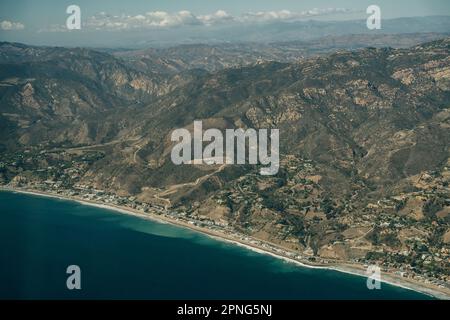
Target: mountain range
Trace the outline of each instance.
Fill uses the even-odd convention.
[[[191,216],[226,224],[240,232],[321,258],[361,261],[379,261],[391,265],[411,264],[414,271],[447,281],[450,275],[450,267],[446,258],[450,255],[449,159],[450,121],[450,38],[436,33],[380,36],[368,38],[360,35],[297,42],[192,45],[134,50],[94,50],[82,48],[39,47],[7,42],[0,43],[0,182],[12,185],[39,185],[52,182],[65,188],[88,187],[181,211]],[[193,120],[203,120],[203,129],[252,128],[276,128],[280,130],[281,168],[275,177],[257,175],[258,166],[220,165],[174,165],[170,159],[172,130],[179,128],[193,129]]]

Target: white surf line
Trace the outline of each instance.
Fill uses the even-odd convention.
[[[262,254],[269,255],[275,258],[283,260],[286,262],[292,263],[304,268],[328,270],[349,274],[365,278],[368,278],[363,271],[359,272],[346,269],[334,266],[318,266],[306,264],[296,260],[259,248],[257,248],[239,241],[215,235],[182,225],[175,222],[168,221],[148,215],[138,213],[106,204],[99,204],[76,199],[69,198],[64,196],[35,192],[31,191],[14,189],[1,187],[0,190],[16,193],[21,193],[52,198],[56,198],[60,200],[77,202],[82,204],[118,212],[124,214],[154,221],[159,223],[166,224],[190,230],[191,231],[196,232],[204,236],[207,236],[215,240],[230,243],[244,248],[248,250]],[[400,283],[394,280],[380,279],[380,282],[405,289],[409,290],[440,299],[445,299],[449,301],[450,297],[443,293],[437,292],[435,290],[426,288],[417,288],[413,285],[409,286],[409,285]],[[420,283],[415,286],[420,287]]]

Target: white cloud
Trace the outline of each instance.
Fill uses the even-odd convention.
[[[132,29],[155,28],[164,28],[181,26],[186,25],[202,25],[203,23],[200,19],[189,11],[184,10],[172,14],[162,11],[155,11],[137,15],[109,15],[104,12],[89,18],[83,27],[101,30],[123,30]]]
[[[65,25],[53,24],[45,28],[38,29],[37,31],[38,33],[51,32],[65,32],[70,31]]]
[[[200,15],[196,15],[186,10],[173,13],[169,13],[164,11],[153,11],[135,15],[124,14],[118,15],[111,15],[105,12],[101,12],[88,18],[82,22],[82,29],[91,30],[99,30],[112,31],[129,30],[171,28],[185,26],[207,26],[223,24],[256,23],[264,23],[278,21],[294,21],[310,17],[326,15],[348,13],[352,11],[342,8],[335,8],[319,9],[315,8],[310,10],[299,12],[292,12],[288,10],[272,11],[251,12],[236,16],[232,16],[222,9],[210,14]],[[55,32],[67,31],[64,26],[53,25],[48,28],[40,31]]]
[[[337,14],[350,13],[351,10],[343,8],[327,8],[323,9],[315,8],[310,10],[298,12],[292,12],[288,10],[272,11],[250,12],[245,14],[238,18],[239,21],[249,23],[254,22],[259,23],[263,22],[280,21],[293,21],[313,17]]]
[[[4,20],[0,22],[0,29],[5,30],[22,30],[25,28],[24,24],[23,24],[19,22],[14,22],[6,20]]]
[[[202,15],[198,16],[198,18],[203,24],[208,25],[230,22],[235,21],[235,18],[227,13],[227,12],[223,10],[219,10],[215,12],[216,13],[206,15]]]
[[[250,12],[245,14],[240,17],[239,20],[243,22],[264,22],[278,20],[291,20],[295,18],[293,17],[298,17],[299,14],[293,13],[288,10],[283,10],[279,11],[270,11]]]
[[[293,21],[305,18],[326,15],[348,13],[352,11],[342,8],[331,8],[321,9],[315,8],[310,10],[299,12],[292,12],[288,10],[272,11],[263,11],[254,13],[250,12],[239,16],[232,16],[223,10],[219,10],[214,13],[203,15],[197,15],[185,10],[174,13],[170,13],[163,11],[154,11],[136,15],[109,15],[103,12],[89,18],[84,26],[88,28],[112,30],[142,29],[149,28],[166,28],[190,25],[212,25],[228,23],[261,23],[273,21]]]

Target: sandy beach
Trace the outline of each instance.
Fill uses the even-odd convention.
[[[321,265],[323,264],[313,264],[309,262],[295,260],[289,257],[272,251],[249,242],[234,238],[230,235],[200,227],[185,222],[162,216],[150,213],[146,213],[127,207],[93,201],[71,196],[64,196],[37,190],[0,187],[0,191],[16,192],[31,195],[55,198],[65,200],[74,201],[84,205],[88,205],[142,218],[165,224],[170,224],[199,232],[216,240],[234,244],[261,254],[269,255],[287,262],[295,264],[301,267],[319,269],[333,270],[367,278],[366,269],[363,265],[341,263]],[[439,299],[450,300],[450,289],[437,286],[433,284],[402,277],[393,273],[381,272],[381,282],[426,294]],[[261,241],[259,239],[254,240]]]

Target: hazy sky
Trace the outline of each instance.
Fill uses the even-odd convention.
[[[184,27],[199,27],[224,26],[234,24],[257,24],[300,20],[305,19],[328,20],[350,20],[367,18],[366,9],[371,3],[381,7],[383,19],[402,17],[440,15],[450,15],[450,0],[304,0],[255,0],[251,1],[237,0],[82,0],[33,0],[0,0],[0,40],[27,42],[45,42],[50,39],[62,39],[67,31],[65,24],[67,17],[66,8],[73,3],[81,7],[82,32],[91,31],[101,32],[108,31],[120,32],[165,29]]]

